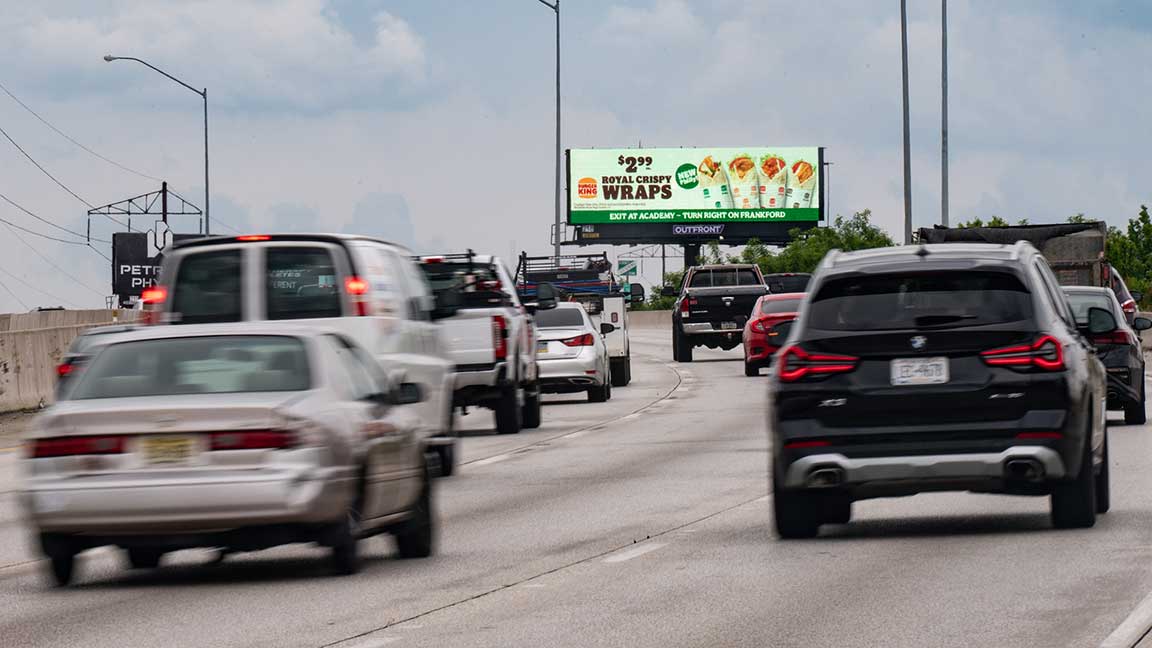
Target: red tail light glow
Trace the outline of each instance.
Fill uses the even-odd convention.
[[[1091,337],[1091,341],[1095,344],[1135,345],[1135,342],[1127,332],[1122,330],[1118,330],[1110,333],[1095,335]]]
[[[165,302],[167,298],[167,289],[162,286],[154,286],[143,290],[140,299],[145,305],[154,304],[161,304]]]
[[[271,237],[267,235],[245,235],[243,236],[236,237],[236,240],[242,242],[254,242],[267,241],[271,239]]]
[[[219,450],[285,449],[299,446],[297,435],[287,430],[249,430],[251,431],[217,432],[210,434],[210,449],[214,451]]]
[[[355,304],[357,316],[366,316],[369,314],[368,309],[368,303],[365,297],[369,290],[369,286],[368,282],[355,276],[345,278],[345,290],[352,297]]]
[[[1121,305],[1122,310],[1126,313],[1135,313],[1137,308],[1137,304],[1134,299],[1129,299],[1124,302]]]
[[[562,343],[566,346],[571,347],[594,346],[594,335],[589,333],[576,337],[562,340]]]
[[[790,346],[781,353],[779,376],[783,382],[795,382],[812,375],[823,375],[852,372],[856,369],[859,358],[845,355],[823,354],[810,353],[798,346]]]
[[[29,452],[32,458],[48,458],[83,455],[96,455],[123,454],[125,447],[125,440],[123,436],[105,435],[101,436],[80,436],[39,439],[31,442],[29,446]]]
[[[804,449],[820,447],[826,447],[830,446],[830,442],[823,440],[808,440],[806,441],[796,441],[786,442],[784,446],[785,449]]]
[[[981,352],[981,359],[990,366],[1002,366],[1022,368],[1032,367],[1046,371],[1061,371],[1065,369],[1063,358],[1063,351],[1060,341],[1049,335],[1043,335],[1031,344],[1020,345],[989,350]]]
[[[68,362],[70,363],[64,363],[57,366],[57,373],[59,378],[64,378],[69,376],[76,371],[77,368],[75,364]]]
[[[766,333],[766,319],[756,319],[751,323],[750,328],[753,332],[760,333]]]
[[[492,331],[495,360],[503,360],[507,358],[508,352],[508,338],[509,334],[508,327],[508,323],[505,317],[501,315],[492,316]]]

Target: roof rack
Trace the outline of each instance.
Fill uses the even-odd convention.
[[[820,267],[829,268],[834,267],[835,261],[842,253],[842,251],[838,249],[832,249],[826,254]]]
[[[1014,243],[1012,247],[1011,260],[1015,261],[1021,259],[1025,250],[1033,246],[1026,240],[1019,240]]]

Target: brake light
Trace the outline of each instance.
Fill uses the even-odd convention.
[[[116,436],[105,435],[101,436],[80,436],[39,439],[31,442],[29,448],[30,455],[34,458],[46,458],[85,455],[97,455],[120,454],[124,452],[125,446],[125,440],[123,436]]]
[[[690,307],[695,305],[699,302],[694,298],[685,297],[680,304],[680,310],[682,315],[690,315]]]
[[[803,449],[819,447],[826,447],[830,446],[830,442],[823,440],[810,440],[808,441],[794,441],[785,443],[784,448],[787,449]]]
[[[492,317],[492,330],[494,351],[496,360],[503,360],[507,358],[508,352],[508,324],[506,318],[501,315],[496,315]]]
[[[250,431],[218,432],[210,434],[210,449],[214,451],[219,450],[285,449],[296,447],[299,443],[297,435],[289,430],[252,430]]]
[[[64,378],[69,376],[76,371],[77,367],[71,362],[58,365],[57,369],[57,373],[59,378]]]
[[[829,354],[821,354],[811,353],[798,346],[790,346],[781,353],[779,377],[783,382],[795,382],[812,375],[827,375],[841,373],[847,373],[855,370],[859,359],[853,356]]]
[[[750,328],[753,332],[760,333],[766,333],[766,320],[762,319],[758,319],[751,322]]]
[[[156,304],[161,304],[166,301],[168,294],[167,289],[162,286],[154,286],[144,290],[141,295],[140,299],[145,305]]]
[[[1134,299],[1127,299],[1121,306],[1122,310],[1126,313],[1136,313],[1137,305]]]
[[[369,289],[369,284],[364,280],[354,276],[345,278],[345,287],[346,291],[353,299],[356,309],[356,316],[368,316],[368,303],[364,297],[367,293]]]
[[[1031,344],[1019,345],[980,352],[983,362],[991,366],[1024,367],[1033,367],[1047,371],[1061,371],[1065,369],[1062,346],[1059,340],[1049,335],[1043,335]]]
[[[421,259],[425,263],[443,263],[444,259],[443,257],[425,257]]]
[[[591,333],[563,340],[561,342],[566,346],[571,347],[594,346],[594,337]]]
[[[1126,331],[1118,330],[1110,333],[1095,335],[1091,337],[1091,341],[1096,344],[1133,345],[1135,342]]]

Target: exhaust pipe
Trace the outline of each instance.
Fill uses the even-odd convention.
[[[807,478],[807,486],[811,488],[830,488],[840,486],[844,480],[844,473],[841,468],[833,467],[825,467],[821,468],[817,468],[810,472]]]
[[[1044,469],[1036,460],[1030,459],[1013,459],[1006,462],[1005,471],[1008,478],[1012,480],[1021,481],[1037,482],[1042,480],[1044,476]]]

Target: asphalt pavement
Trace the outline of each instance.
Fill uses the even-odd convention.
[[[542,429],[495,436],[490,412],[477,410],[460,420],[464,433],[460,473],[436,483],[441,529],[439,552],[430,560],[399,560],[388,537],[366,541],[366,567],[354,577],[328,577],[322,549],[296,546],[231,557],[221,565],[210,565],[208,552],[181,552],[158,571],[128,572],[116,551],[98,550],[85,554],[77,586],[61,591],[48,586],[13,501],[15,452],[0,453],[0,646],[21,647],[342,646],[534,646],[720,647],[741,646],[1098,646],[1138,608],[1152,588],[1152,430],[1112,422],[1113,509],[1090,530],[1056,531],[1049,524],[1047,499],[939,493],[856,504],[853,524],[825,528],[816,540],[780,542],[772,536],[764,405],[765,378],[744,378],[738,352],[697,351],[697,363],[673,364],[666,330],[632,331],[634,382],[600,405],[572,396],[548,396]]]

